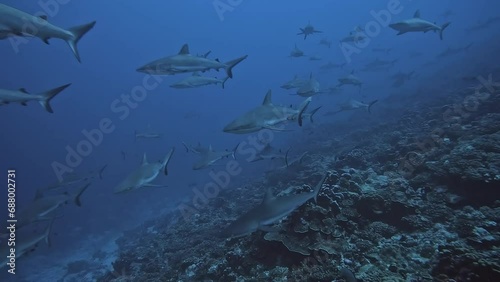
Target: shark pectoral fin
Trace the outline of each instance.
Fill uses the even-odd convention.
[[[401,35],[406,33],[406,31],[400,31],[396,34],[399,35]]]

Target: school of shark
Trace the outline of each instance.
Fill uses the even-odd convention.
[[[253,154],[245,163],[260,169],[267,165],[266,178],[251,177],[233,182],[228,189],[218,182],[214,194],[206,190],[176,204],[181,214],[160,232],[148,225],[138,231],[148,244],[146,256],[137,255],[138,250],[128,249],[129,257],[124,250],[100,277],[64,278],[84,272],[75,263],[60,280],[45,281],[399,281],[498,281],[499,274],[492,269],[487,280],[468,279],[440,271],[437,279],[406,270],[414,265],[418,269],[432,268],[430,258],[439,252],[443,257],[452,252],[430,239],[425,242],[426,248],[415,250],[417,235],[397,235],[391,224],[399,223],[410,231],[425,225],[447,241],[459,236],[440,229],[440,225],[418,219],[426,213],[419,205],[422,201],[443,201],[453,208],[467,202],[464,197],[448,192],[444,184],[433,187],[424,180],[414,180],[418,188],[412,188],[409,180],[383,172],[382,168],[398,166],[380,155],[375,169],[361,159],[372,153],[357,146],[347,147],[342,139],[322,128],[322,122],[353,117],[368,123],[377,115],[393,116],[383,98],[373,94],[374,89],[387,86],[395,92],[416,88],[423,71],[405,68],[403,59],[423,57],[428,50],[424,48],[403,58],[394,46],[372,43],[369,28],[354,22],[344,33],[332,32],[332,26],[316,24],[314,19],[302,18],[303,26],[290,28],[289,32],[297,40],[280,44],[294,48],[289,52],[285,49],[280,60],[309,66],[299,74],[286,69],[281,72],[291,79],[278,85],[256,80],[263,92],[251,94],[260,102],[240,97],[246,110],[221,116],[218,134],[229,140],[242,140],[224,148],[210,135],[201,140],[185,140],[176,145],[165,146],[159,156],[146,152],[134,155],[123,149],[119,158],[124,163],[133,164],[133,168],[111,168],[120,175],[110,176],[108,163],[102,163],[93,170],[68,173],[52,183],[40,183],[28,204],[18,206],[16,230],[26,235],[17,239],[15,261],[22,261],[42,248],[49,253],[58,248],[53,232],[69,207],[77,212],[90,203],[86,200],[107,177],[117,177],[113,187],[102,187],[118,202],[128,195],[154,194],[170,190],[169,178],[176,173],[172,168],[187,163],[192,174],[204,171],[213,176],[220,166],[230,170],[248,148],[248,140],[253,140]],[[146,58],[142,64],[119,71],[171,80],[166,89],[172,93],[187,93],[194,88],[231,95],[232,87],[249,79],[239,73],[256,57],[249,49],[234,49],[220,59],[213,55],[219,47],[212,45],[198,46],[186,41],[182,46],[161,46],[167,53],[158,57],[145,52],[140,58]],[[69,47],[68,54],[56,54],[60,60],[71,60],[80,66],[85,66],[86,41],[105,22],[100,15],[89,21],[74,20],[71,27],[58,26],[64,20],[31,13],[0,3],[0,43],[18,39],[38,40],[55,52],[63,40]],[[450,10],[437,17],[434,10],[406,10],[391,17],[385,31],[393,39],[415,38],[441,51],[426,65],[431,67],[434,61],[454,59],[470,53],[479,46],[472,41],[456,46],[447,43],[447,35],[464,25],[453,20],[456,15]],[[32,106],[46,116],[57,116],[59,108],[54,101],[76,89],[75,83],[68,81],[64,85],[48,82],[54,86],[29,92],[26,88],[4,89],[0,86],[0,106],[27,109],[37,102],[42,108]],[[386,156],[398,155],[400,164],[412,166],[412,172],[421,170],[413,163],[418,161],[435,171],[445,171],[451,158],[441,159],[425,150],[430,146],[415,135],[407,150],[405,141],[399,141],[396,149],[386,148]],[[337,152],[330,158],[323,152],[314,151],[316,143],[289,146],[261,136],[267,134],[279,136],[328,136],[324,143]],[[500,237],[488,233],[499,228],[494,219],[487,225],[472,226],[465,218],[457,233],[467,229],[474,244],[500,245]],[[166,143],[178,133],[158,130],[149,125],[130,132],[130,140],[137,145]],[[377,253],[366,246],[372,238],[348,234],[363,224],[370,225],[370,231],[380,244],[391,241],[391,247],[381,247]],[[346,47],[361,50],[371,58],[355,67],[336,53]],[[8,230],[0,230],[0,270],[6,272],[13,260],[9,257]],[[181,120],[202,126],[205,117],[196,111],[181,116],[157,117],[172,125]],[[488,18],[474,26],[465,27],[468,32],[500,27],[498,18]],[[432,143],[451,144],[458,133],[432,132]],[[409,116],[418,110],[407,108],[402,130],[416,127],[425,122]],[[171,255],[206,245],[211,251],[193,251],[200,259]],[[385,255],[393,258],[378,275],[366,264],[376,265]],[[482,264],[471,255],[460,262],[461,269],[478,269],[474,264]],[[460,120],[445,129],[452,131],[471,129]],[[485,164],[483,176],[496,186],[500,176],[489,175]],[[476,145],[459,149],[447,147],[446,151],[461,150],[472,161],[469,153]],[[485,209],[470,217],[486,218],[494,211]],[[414,255],[410,265],[404,263],[400,253]],[[359,144],[376,142],[360,135],[355,137]],[[189,189],[196,192],[201,186],[193,177]],[[493,151],[499,150],[497,137],[489,140]],[[500,86],[494,86],[490,97],[500,97]],[[151,262],[152,256],[162,261],[160,270]],[[376,189],[393,189],[382,196],[376,196]],[[338,130],[355,131],[344,121]],[[444,210],[436,208],[433,213],[445,219]],[[82,10],[80,18],[93,18],[92,14]],[[184,241],[169,245],[173,235]],[[381,77],[376,81],[365,78],[374,73]],[[181,222],[184,227],[173,232],[171,227]],[[496,268],[484,261],[481,270]],[[333,163],[345,165],[340,169],[332,169]],[[226,112],[223,106],[216,103],[218,112]],[[347,249],[356,244],[356,255]],[[192,47],[210,51],[199,54]],[[150,275],[141,265],[150,265]],[[152,40],[145,45],[152,48],[156,43]],[[222,263],[214,263],[216,257],[222,257]],[[103,40],[114,40],[109,33]],[[332,97],[341,102],[328,103]],[[228,4],[219,4],[230,12]],[[348,238],[341,245],[338,238]],[[161,33],[158,37],[175,36]],[[393,273],[395,278],[389,278],[386,273]],[[181,35],[188,39],[197,35]],[[227,38],[229,47],[234,38]],[[403,201],[412,198],[412,205]],[[355,217],[364,219],[355,224]],[[399,214],[409,215],[400,220]],[[245,187],[259,187],[255,191]],[[352,208],[359,201],[359,208]]]

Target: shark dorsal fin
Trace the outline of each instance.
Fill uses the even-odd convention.
[[[29,92],[26,92],[28,91],[24,88],[20,88],[19,91],[26,94],[29,94]]]
[[[312,71],[310,74],[310,79],[312,79],[313,78]]]
[[[146,158],[146,153],[144,153],[142,163],[142,165],[148,164],[147,157]]]
[[[180,50],[178,54],[181,55],[188,55],[190,54],[189,49],[189,48],[188,44],[184,44]]]
[[[414,18],[420,18],[420,10],[417,10],[414,15]]]
[[[272,99],[271,101],[272,93],[271,89],[269,89],[265,96],[264,100],[263,101],[262,105],[272,105]]]
[[[268,204],[269,203],[273,200],[274,196],[273,196],[271,188],[269,188],[266,190],[266,194],[263,201],[264,204]]]
[[[201,76],[199,72],[195,72],[191,75],[193,76],[197,76],[197,77]]]

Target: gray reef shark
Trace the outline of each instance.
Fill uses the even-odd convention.
[[[201,76],[198,72],[194,72],[192,76],[187,77],[181,80],[170,85],[170,87],[180,89],[193,88],[210,85],[215,84],[215,85],[220,84],[224,90],[225,84],[225,82],[229,79],[228,75],[227,77],[223,79],[219,79],[215,77],[209,77]]]
[[[49,39],[54,38],[62,39],[67,42],[78,62],[81,62],[80,56],[77,48],[77,44],[82,37],[90,30],[93,28],[96,22],[94,21],[90,23],[74,27],[67,30],[54,25],[48,22],[46,16],[34,16],[4,4],[0,4],[0,39],[5,39],[12,36],[31,37],[39,37],[44,43],[49,44]]]
[[[244,236],[252,233],[258,230],[268,231],[269,230],[266,226],[274,223],[280,219],[290,214],[299,207],[311,199],[317,200],[319,192],[329,175],[330,174],[325,174],[316,186],[312,192],[289,195],[278,197],[274,197],[270,188],[268,188],[266,195],[262,203],[258,205],[231,223],[222,233],[223,236],[232,238]]]
[[[338,80],[339,82],[336,87],[340,87],[344,85],[351,85],[358,86],[360,91],[363,83],[362,82],[359,78],[354,75],[354,71],[352,71],[348,76],[339,78]]]
[[[313,77],[312,73],[311,73],[308,81],[305,83],[297,90],[296,95],[304,97],[310,97],[320,93],[320,85],[318,81]]]
[[[216,151],[212,148],[211,144],[208,148],[202,150],[198,150],[196,151],[191,149],[192,152],[196,152],[200,155],[200,159],[193,165],[192,169],[195,170],[199,170],[210,166],[214,164],[218,161],[224,158],[231,156],[235,159],[235,153],[238,147],[239,147],[239,143],[232,151]]]
[[[228,133],[239,134],[245,134],[259,131],[263,129],[268,129],[278,131],[287,131],[281,128],[277,128],[276,126],[297,119],[299,126],[302,126],[302,115],[312,100],[311,97],[307,98],[300,106],[297,110],[290,108],[291,107],[277,106],[273,105],[271,99],[272,93],[269,89],[264,99],[262,104],[239,117],[224,127],[223,131]]]
[[[295,43],[294,48],[290,53],[289,57],[300,57],[305,56],[303,51],[302,51],[299,49],[298,48],[296,44]]]
[[[324,38],[320,40],[319,45],[323,45],[329,48],[331,48],[332,41],[327,40],[329,39]]]
[[[158,133],[146,132],[138,132],[136,129],[134,132],[135,140],[140,139],[138,138],[147,139],[157,139],[162,137],[162,134]]]
[[[264,147],[259,151],[257,152],[255,156],[250,162],[254,162],[264,160],[283,159],[286,157],[285,156],[281,150],[274,147],[269,143],[265,143]]]
[[[473,44],[474,43],[471,43],[466,46],[461,48],[453,48],[449,47],[444,51],[438,54],[436,57],[440,59],[450,56],[456,55],[463,52],[467,52],[469,49]]]
[[[67,193],[56,195],[40,196],[42,197],[36,198],[32,203],[28,204],[26,208],[19,211],[16,216],[18,221],[16,227],[17,229],[35,222],[49,220],[55,217],[51,214],[57,209],[68,202],[68,201],[72,201],[76,206],[81,207],[81,202],[80,197],[86,190],[90,186],[90,182],[79,188],[75,194],[71,195]]]
[[[306,83],[306,81],[299,78],[298,75],[294,75],[293,79],[287,82],[280,86],[281,88],[289,90],[288,89],[300,88],[298,87],[300,87]]]
[[[322,57],[321,56],[313,55],[311,56],[309,56],[309,60],[312,61],[317,61],[322,60]]]
[[[375,71],[392,67],[398,60],[399,59],[389,60],[382,60],[378,58],[377,58],[373,61],[372,61],[365,65],[365,67],[361,70],[366,71]]]
[[[0,105],[3,105],[11,103],[19,103],[25,107],[29,101],[38,101],[41,106],[49,113],[53,113],[53,110],[49,102],[58,94],[71,85],[72,84],[67,84],[38,94],[30,94],[23,88],[16,90],[10,90],[0,89]]]
[[[466,29],[467,32],[471,32],[476,31],[490,27],[490,25],[495,23],[500,22],[500,16],[494,16],[496,17],[492,17],[484,21],[477,23],[477,24]]]
[[[414,14],[413,18],[394,23],[389,24],[389,27],[399,32],[397,35],[401,35],[410,32],[423,32],[425,33],[429,31],[435,31],[439,32],[439,36],[442,41],[443,37],[443,32],[450,24],[450,22],[446,22],[441,26],[436,25],[436,24],[426,20],[420,19],[420,12],[418,9]]]
[[[221,63],[218,59],[214,60],[200,56],[194,56],[190,54],[189,48],[188,44],[184,44],[178,54],[169,56],[155,60],[137,69],[137,71],[154,75],[173,75],[181,73],[196,72],[200,71],[203,72],[213,69],[218,70],[223,68],[226,72],[228,77],[232,79],[233,75],[232,70],[235,66],[248,57],[248,55],[229,61],[225,63]]]
[[[311,35],[315,33],[322,33],[322,31],[316,30],[308,21],[308,23],[304,28],[300,28],[301,32],[297,33],[297,35],[304,35],[304,40],[306,39],[308,35]]]
[[[324,71],[331,70],[337,68],[343,68],[346,64],[347,63],[337,64],[330,61],[326,64],[325,65],[321,65],[319,68]]]
[[[410,80],[415,71],[412,71],[408,73],[404,73],[400,71],[401,72],[399,72],[392,76],[392,79],[394,79],[393,87],[399,87],[403,85],[407,80]]]
[[[75,173],[69,173],[59,182],[54,183],[44,188],[37,189],[35,199],[41,198],[45,192],[54,190],[76,184],[84,182],[88,182],[94,179],[99,178],[101,181],[103,178],[103,173],[107,166],[107,164],[100,168],[96,171],[91,171],[82,176]]]
[[[326,113],[325,115],[334,115],[340,112],[353,110],[362,109],[366,109],[368,113],[371,113],[371,107],[379,100],[375,100],[369,103],[366,103],[355,100],[351,100],[346,103],[340,105],[340,109],[336,111]]]
[[[138,189],[142,187],[164,187],[164,185],[151,184],[152,181],[155,180],[163,169],[164,174],[168,176],[167,166],[174,152],[175,148],[172,148],[161,162],[148,163],[145,153],[143,159],[141,166],[130,174],[119,184],[114,188],[114,193],[122,193],[127,192]]]
[[[50,235],[54,219],[52,219],[48,226],[43,233],[29,233],[29,235],[23,236],[19,236],[16,240],[15,250],[16,260],[20,258],[24,255],[30,252],[35,250],[40,242],[45,241],[48,246],[51,247]],[[6,257],[10,252],[10,248],[5,242],[0,249],[0,253],[4,254],[0,262],[0,269],[5,266],[8,266],[9,258]]]
[[[208,151],[209,147],[206,147],[202,146],[200,142],[195,146],[191,146],[187,144],[184,142],[182,142],[182,143],[186,149],[186,152],[188,152],[190,151],[197,154],[204,153]]]

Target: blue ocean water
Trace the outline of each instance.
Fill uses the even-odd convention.
[[[187,153],[182,143],[209,145],[218,151],[232,150],[237,144],[248,143],[253,133],[242,135],[222,132],[225,126],[240,115],[261,104],[267,91],[271,88],[273,104],[297,107],[305,98],[292,95],[294,90],[284,90],[279,86],[297,75],[306,80],[312,72],[323,90],[338,84],[338,79],[352,73],[362,80],[362,87],[342,86],[338,94],[315,94],[307,110],[322,106],[312,124],[307,118],[301,128],[295,121],[286,124],[287,132],[274,131],[272,145],[285,151],[289,146],[295,155],[307,150],[310,143],[333,140],[341,136],[328,126],[338,125],[355,130],[361,123],[380,124],[394,120],[408,107],[407,99],[422,102],[450,94],[453,79],[489,74],[477,71],[498,69],[498,57],[484,58],[484,54],[495,54],[498,47],[499,4],[492,1],[355,1],[206,1],[65,1],[59,0],[22,2],[5,0],[1,3],[31,14],[47,13],[49,22],[64,29],[95,21],[96,25],[78,42],[81,64],[76,60],[67,44],[59,39],[50,39],[48,45],[38,38],[24,38],[20,44],[8,37],[0,42],[1,66],[0,89],[24,89],[35,94],[66,84],[72,84],[50,102],[55,113],[48,113],[34,101],[22,106],[16,103],[1,105],[0,117],[3,136],[0,140],[2,180],[7,183],[7,170],[16,169],[16,205],[19,211],[30,206],[37,190],[59,182],[57,168],[66,167],[73,173],[84,176],[106,165],[102,178],[94,177],[81,198],[81,208],[69,203],[59,208],[51,233],[52,243],[49,249],[42,241],[36,250],[18,259],[15,275],[7,273],[7,266],[1,269],[1,281],[65,281],[66,268],[60,266],[76,260],[87,260],[103,264],[103,274],[113,260],[111,256],[101,260],[92,256],[97,250],[105,250],[126,231],[179,208],[179,203],[193,199],[193,189],[213,180],[210,173],[223,169],[232,156],[224,158],[207,169],[192,170],[197,154]],[[178,53],[184,44],[188,44],[192,56],[210,51],[209,58],[225,62],[245,55],[249,57],[233,68],[233,77],[226,82],[224,90],[219,85],[176,90],[169,85],[191,75],[190,73],[156,77],[160,81],[145,92],[144,97],[129,105],[121,99],[143,85],[145,78],[156,81],[135,69],[153,60]],[[161,174],[152,182],[168,187],[150,187],[123,194],[113,194],[113,188],[141,164],[144,153],[150,162],[161,160],[173,146],[176,150],[168,165],[168,177]],[[398,34],[386,24],[412,18],[418,9],[421,17],[440,26],[446,22],[452,22],[443,33],[443,41],[435,31]],[[241,170],[232,180],[240,185],[257,181],[271,165],[262,162],[250,163],[243,151],[238,151],[235,157]],[[363,110],[327,116],[350,98],[365,102],[377,100],[370,114]],[[354,32],[358,25],[368,37],[362,42],[342,44],[341,40]],[[95,132],[104,123],[108,122],[111,133],[98,133],[102,138],[93,144],[85,132]],[[390,15],[389,21],[378,22],[376,16],[387,10],[389,5],[398,5],[397,13]],[[85,155],[68,163],[68,153],[83,146],[90,144]],[[48,222],[41,222],[17,231],[21,233],[43,232]],[[412,78],[395,87],[393,77],[399,72],[415,74]],[[367,70],[367,65],[377,59],[396,61],[379,69]],[[308,22],[321,32],[306,37],[297,34]],[[152,132],[161,134],[160,138],[135,138],[135,132]],[[306,57],[290,58],[289,54],[295,45],[305,53]],[[227,75],[222,69],[201,74],[222,79]],[[326,71],[319,68],[329,62],[346,65]],[[7,184],[0,194],[1,203],[7,203]],[[330,47],[318,43],[324,38],[332,42]],[[448,48],[459,50],[456,54],[444,55]],[[82,185],[84,181],[70,187],[69,194]],[[420,111],[418,103],[414,103],[413,111]],[[307,56],[322,57],[313,62]]]

